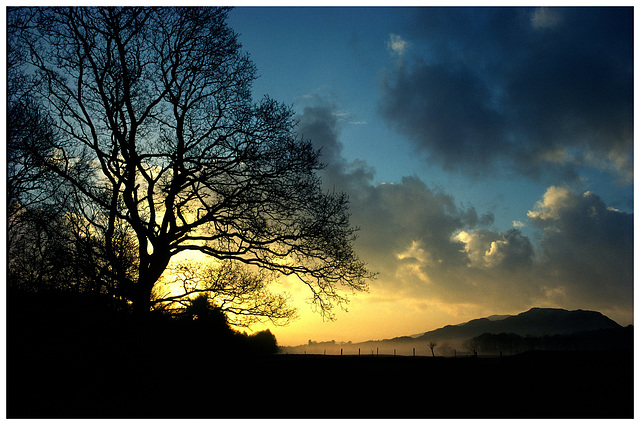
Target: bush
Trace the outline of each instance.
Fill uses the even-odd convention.
[[[266,330],[257,333],[248,337],[249,349],[251,353],[256,354],[273,354],[277,353],[279,349],[277,344],[277,340],[270,330]]]

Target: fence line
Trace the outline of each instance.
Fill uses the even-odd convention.
[[[326,355],[332,355],[347,356],[351,355],[364,356],[397,356],[420,357],[433,357],[428,347],[419,347],[387,348],[382,350],[378,347],[369,346],[364,348],[366,350],[371,350],[370,353],[363,350],[363,347],[358,347],[357,354],[354,347],[350,349],[349,347],[336,347],[332,349],[331,347],[317,347],[309,346],[302,350],[299,349],[290,351],[284,348],[281,352],[283,354]],[[445,358],[470,357],[474,357],[478,354],[464,351],[459,353],[457,349],[452,349],[450,352],[438,354],[436,349],[436,357]]]

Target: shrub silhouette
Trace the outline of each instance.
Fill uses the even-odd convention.
[[[241,354],[258,355],[268,355],[277,353],[279,349],[275,337],[270,330],[261,331],[253,335],[237,332],[230,327],[225,314],[220,308],[212,304],[204,294],[193,299],[190,304],[183,312],[179,321],[181,335],[188,338],[187,344],[190,349],[204,352],[209,355]]]
[[[267,328],[267,330],[259,332],[253,335],[247,337],[250,351],[255,354],[273,354],[277,353],[279,349],[277,343],[275,336]]]
[[[199,324],[205,324],[209,327],[221,331],[230,329],[224,312],[219,308],[212,305],[206,296],[202,295],[192,300],[190,305],[184,310],[184,318],[188,320],[194,321]]]
[[[213,305],[205,295],[195,297],[179,317],[177,325],[181,338],[185,344],[185,349],[203,351],[209,354],[219,354],[223,351],[228,351],[234,343],[234,332],[229,325],[223,311],[219,308]]]

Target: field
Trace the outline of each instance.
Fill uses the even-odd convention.
[[[633,418],[633,356],[631,352],[530,352],[503,358],[441,358],[401,356],[358,356],[284,355],[236,357],[200,356],[193,352],[173,349],[155,357],[149,352],[132,353],[119,358],[113,354],[71,356],[69,352],[23,354],[20,359],[9,358],[18,367],[8,368],[7,417],[96,418]]]

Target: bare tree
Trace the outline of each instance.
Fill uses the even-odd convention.
[[[292,109],[269,98],[253,103],[250,86],[255,77],[255,66],[242,51],[236,35],[226,24],[227,8],[64,8],[10,9],[10,14],[31,12],[35,23],[10,36],[9,43],[29,52],[27,68],[33,71],[35,99],[50,113],[57,136],[51,148],[40,152],[40,161],[72,187],[76,215],[84,220],[101,244],[105,265],[100,271],[111,278],[136,311],[144,315],[150,310],[153,287],[174,256],[184,251],[198,251],[217,260],[229,260],[297,277],[310,288],[314,303],[323,314],[331,315],[331,309],[347,300],[338,289],[366,290],[366,279],[371,276],[352,248],[356,229],[350,225],[345,194],[323,192],[316,172],[323,167],[310,142],[296,136]],[[125,268],[118,253],[118,229],[132,235],[136,247],[135,270]]]
[[[281,294],[271,294],[267,288],[273,279],[273,273],[258,268],[254,273],[246,267],[232,261],[197,263],[183,261],[168,269],[168,276],[163,276],[166,285],[157,285],[154,291],[153,303],[155,308],[172,313],[183,313],[192,307],[195,297],[200,299],[199,303],[207,302],[224,313],[230,325],[244,327],[249,327],[257,322],[268,320],[277,325],[287,325],[296,315],[295,309],[288,306],[288,297]]]
[[[429,347],[432,353],[432,357],[435,357],[434,350],[434,349],[437,345],[437,342],[429,342]]]
[[[6,139],[7,169],[7,216],[8,246],[12,246],[15,238],[19,233],[18,227],[25,221],[34,219],[38,210],[43,211],[48,221],[58,212],[63,211],[64,197],[59,197],[62,181],[55,176],[42,161],[43,157],[52,155],[53,142],[56,137],[55,127],[46,109],[33,96],[33,80],[25,73],[26,49],[19,43],[7,43],[7,107],[6,122],[7,126]],[[7,34],[9,39],[17,39],[19,34],[30,31],[34,24],[33,14],[29,9],[22,13],[12,13],[16,10],[10,8],[7,18]]]
[[[479,348],[479,342],[476,336],[473,338],[467,339],[463,341],[463,346],[467,351],[470,354],[477,354],[477,352]]]

